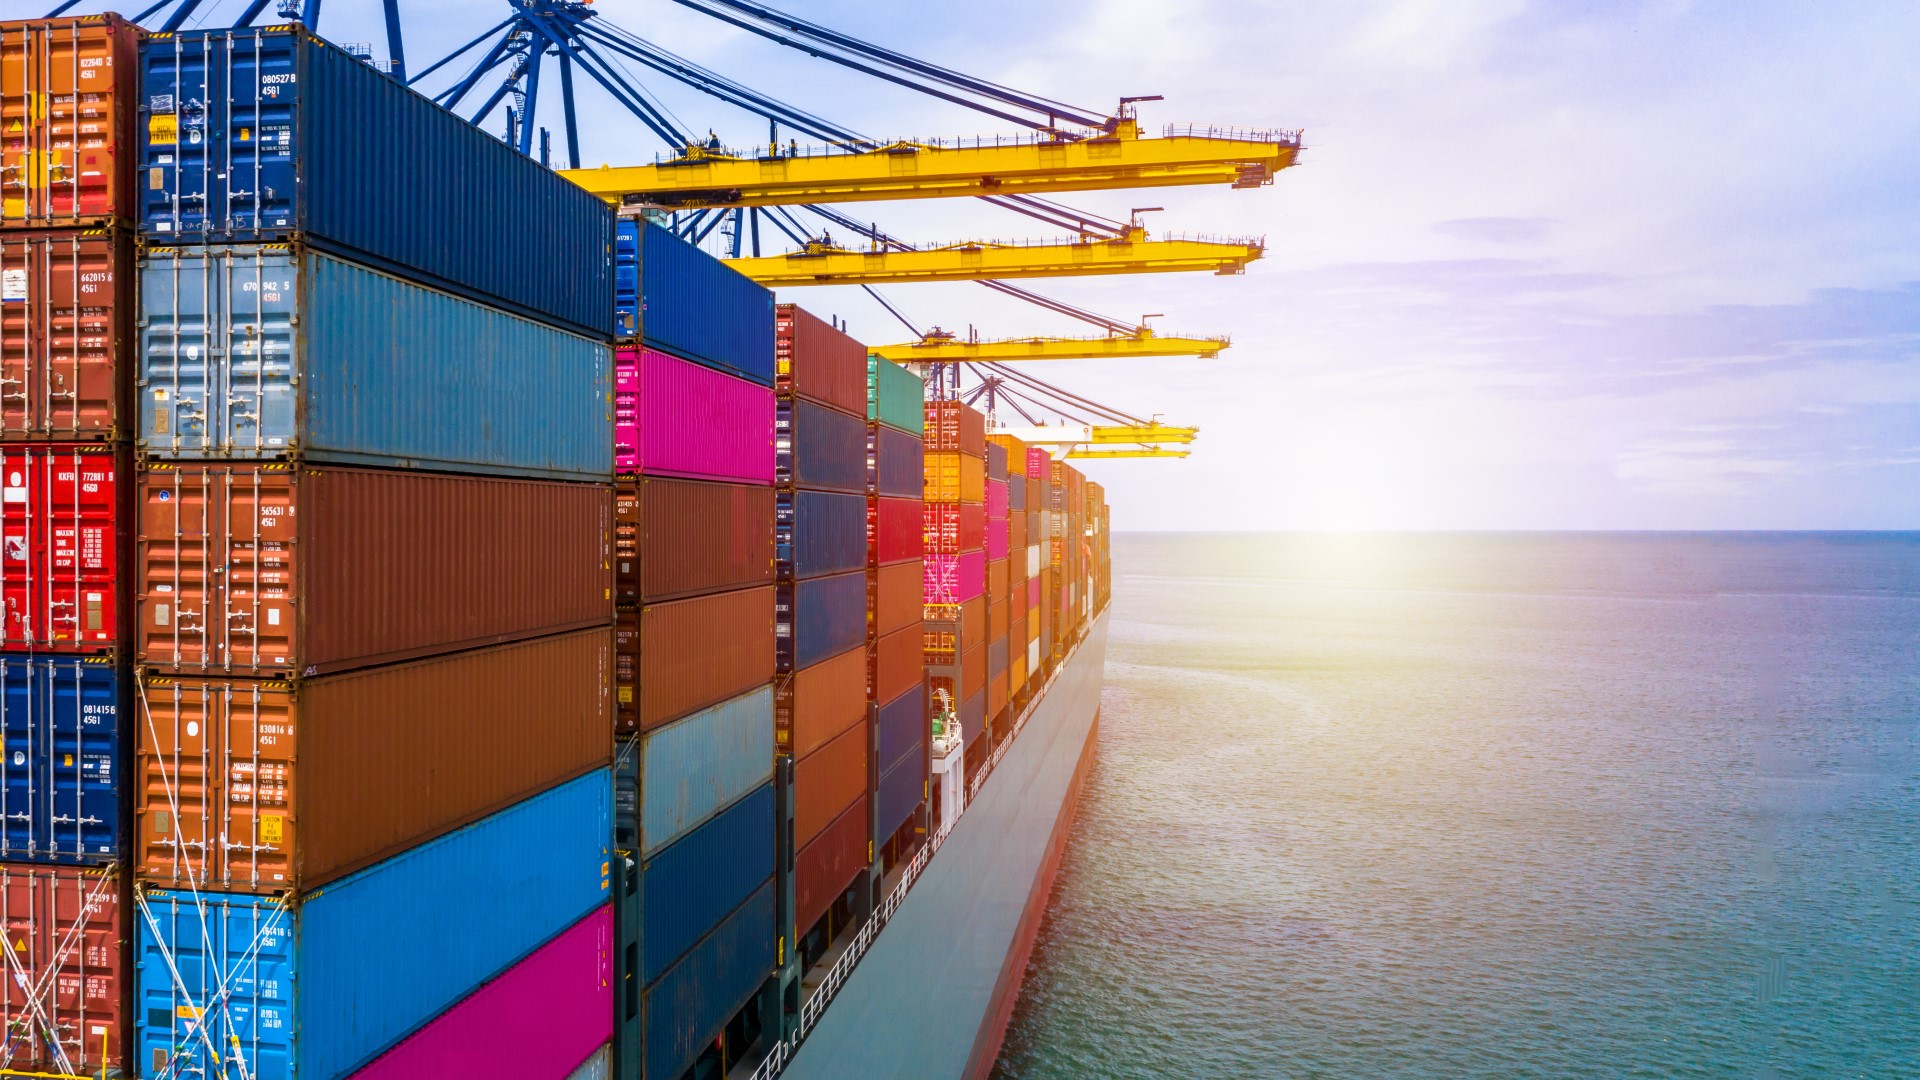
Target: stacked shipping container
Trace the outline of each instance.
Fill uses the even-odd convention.
[[[47,1073],[92,1073],[122,1066],[126,1049],[128,894],[124,869],[125,801],[121,780],[126,751],[129,583],[125,579],[129,455],[125,419],[131,383],[133,236],[129,223],[138,30],[113,15],[0,23],[0,390],[0,739],[0,910],[8,956],[0,1069]]]
[[[996,745],[1010,734],[1010,722],[1018,706],[1025,702],[1029,673],[1028,643],[1029,577],[1026,462],[1029,448],[1020,440],[1005,434],[990,434],[990,448],[999,450],[999,461],[989,461],[990,469],[997,464],[1005,474],[1006,509],[998,520],[990,514],[988,521],[989,548],[999,543],[1005,570],[989,572],[990,604],[1005,603],[1005,616],[997,617],[990,611],[990,628],[999,631],[990,643],[990,665],[1001,665],[999,672],[989,672],[989,734]]]
[[[967,773],[977,772],[986,750],[988,631],[986,523],[987,465],[984,415],[959,401],[945,400],[925,403],[924,524],[926,551],[923,596],[926,623],[924,644],[934,710],[957,721],[965,741]]]
[[[908,850],[925,824],[917,810],[925,804],[929,762],[923,618],[925,531],[924,496],[924,387],[920,377],[879,356],[869,356],[866,367],[869,474],[868,523],[868,639],[872,656],[868,696],[875,710],[876,748],[872,790],[874,859],[883,870]]]
[[[143,467],[133,487],[140,723],[134,764],[138,927],[135,1070],[258,1078],[419,1075],[414,1065],[475,1044],[512,1058],[517,1075],[563,1076],[601,1052],[612,1035],[610,880],[613,637],[610,210],[352,56],[294,28],[155,36],[140,46],[140,230],[138,447]],[[474,1034],[488,1016],[573,1015],[523,1046]],[[488,206],[537,206],[537,228],[498,230]],[[461,177],[461,184],[389,183],[389,177]]]
[[[618,478],[616,585],[619,598],[619,744],[615,779],[617,874],[614,1070],[623,1079],[677,1078],[705,1055],[726,1062],[753,1038],[752,1003],[776,961],[777,930],[775,741],[776,587],[775,326],[771,294],[655,225],[622,218],[617,231],[615,449]],[[808,567],[833,566],[831,544],[807,547]]]

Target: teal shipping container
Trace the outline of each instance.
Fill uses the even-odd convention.
[[[871,353],[868,362],[868,419],[918,437],[924,430],[924,386],[920,378],[899,365]]]

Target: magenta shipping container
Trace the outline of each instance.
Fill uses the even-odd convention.
[[[989,519],[1004,519],[1008,517],[1009,509],[1009,486],[1007,481],[988,479],[985,483],[984,496],[985,516]]]
[[[775,471],[774,435],[775,391],[650,348],[629,346],[617,349],[615,377],[615,466],[619,472],[772,485]]]
[[[612,908],[604,905],[468,996],[352,1077],[356,1080],[419,1080],[426,1077],[467,1077],[566,1078],[611,1038],[613,1013],[612,976]]]
[[[984,551],[973,551],[955,555],[929,554],[925,556],[923,601],[929,604],[950,604],[963,603],[983,595],[985,589],[986,555]]]
[[[996,561],[1007,558],[1009,554],[1009,523],[1005,517],[995,518],[990,515],[985,522],[984,539],[985,556],[989,562]]]

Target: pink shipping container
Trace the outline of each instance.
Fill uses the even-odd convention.
[[[1027,452],[1026,475],[1030,478],[1046,480],[1050,477],[1051,456],[1047,450],[1040,447],[1029,447]]]
[[[1009,513],[1009,489],[1007,481],[989,479],[985,482],[984,497],[985,514],[988,519],[1006,519]]]
[[[625,347],[616,350],[615,409],[615,465],[618,472],[771,485],[775,479],[774,427],[775,399],[774,390],[649,348]]]
[[[426,1077],[507,1077],[564,1079],[612,1038],[612,910],[610,904],[595,911],[431,1021],[399,1045],[352,1075],[355,1080],[419,1080]]]
[[[1006,559],[1009,553],[1009,521],[1003,517],[995,519],[990,513],[985,523],[984,538],[984,547],[987,560],[991,562]]]
[[[1037,611],[1041,609],[1044,603],[1044,579],[1040,576],[1029,577],[1027,584],[1027,593],[1029,610]]]
[[[962,603],[982,596],[985,590],[986,554],[982,550],[954,555],[927,554],[924,561],[924,580],[923,601],[929,604],[947,604]]]

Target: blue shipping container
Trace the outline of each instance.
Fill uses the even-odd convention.
[[[611,346],[306,248],[283,245],[149,249],[141,270],[140,448],[156,457],[257,459],[292,456],[339,463],[603,481],[612,475]]]
[[[778,506],[778,558],[786,575],[799,579],[865,569],[867,557],[867,499],[862,495],[801,490],[780,494]]]
[[[1006,672],[1009,658],[1009,643],[1007,638],[1003,637],[991,642],[988,646],[988,663],[987,672],[989,680]]]
[[[654,856],[640,867],[641,962],[638,974],[641,985],[648,985],[775,873],[775,795],[771,783],[757,789]]]
[[[643,342],[677,355],[771,387],[775,373],[775,321],[773,293],[659,226],[622,218],[620,228],[640,231],[640,332]]]
[[[798,671],[857,647],[865,641],[867,610],[867,583],[865,571],[784,583],[777,590],[775,623],[777,654],[782,671]]]
[[[1004,481],[1008,480],[1008,465],[1006,448],[998,443],[988,442],[985,447],[984,459],[987,479]]]
[[[1026,498],[1026,485],[1024,472],[1015,472],[1010,480],[1009,489],[1009,512],[1023,512],[1027,511]]]
[[[877,493],[883,497],[921,498],[924,491],[923,439],[877,424],[874,449]]]
[[[147,241],[161,244],[249,242],[300,239],[604,341],[611,338],[613,211],[607,204],[402,84],[297,26],[235,32],[224,29],[149,36],[141,45],[141,229]]]
[[[922,741],[929,731],[930,725],[926,717],[925,700],[922,689],[917,688],[880,707],[878,711],[878,772],[884,774],[910,753],[918,755]]]
[[[639,832],[634,848],[645,860],[743,796],[771,780],[775,760],[774,695],[771,686],[765,686],[668,724],[642,736],[636,749]]]
[[[0,753],[0,813],[5,819],[0,834],[0,859],[40,863],[107,864],[120,856],[120,734],[118,726],[121,680],[112,658],[0,653],[0,738],[4,738],[4,753]]]
[[[890,838],[907,820],[925,799],[926,762],[923,753],[914,753],[903,758],[880,778],[877,800],[877,836]]]
[[[615,339],[621,342],[631,342],[639,339],[640,279],[640,224],[632,219],[622,219],[618,224],[614,249]]]
[[[780,401],[775,422],[776,482],[801,488],[864,494],[867,489],[867,428],[866,421],[809,401],[788,399]]]
[[[678,1080],[771,974],[776,955],[775,883],[769,881],[643,994],[645,1077],[649,1080]]]
[[[158,890],[145,894],[152,918],[138,920],[136,989],[137,1060],[149,1075],[190,1075],[231,1080],[285,1080],[344,1077],[606,901],[611,785],[607,770],[598,770],[334,883],[296,905],[271,897]]]

